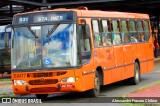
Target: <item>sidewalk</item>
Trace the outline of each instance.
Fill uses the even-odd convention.
[[[12,83],[10,79],[11,78],[11,74],[9,74],[6,72],[7,73],[2,74],[4,75],[0,74],[0,98],[3,97],[13,97],[13,95],[14,95],[12,91],[12,87],[11,83]]]
[[[160,79],[159,81],[153,84],[146,86],[144,86],[144,87],[132,92],[127,93],[124,97],[127,98],[134,98],[138,100],[144,100],[142,99],[146,100],[145,98],[149,98],[147,100],[152,100],[150,99],[155,100],[153,99],[158,100],[153,103],[153,104],[156,103],[157,105],[158,106],[158,105],[160,101]],[[160,55],[159,57],[154,59],[156,64],[157,61],[158,62],[160,62]],[[150,101],[151,103],[148,103],[152,106],[151,104],[152,104],[152,101]],[[144,103],[143,101],[142,103]]]
[[[159,83],[154,84],[147,87],[145,87],[136,91],[134,91],[130,93],[127,94],[126,97],[160,97],[160,80]]]
[[[160,56],[159,56],[153,60],[156,62],[160,62]]]
[[[12,91],[12,85],[10,80],[6,79],[2,80],[1,78],[0,81],[0,98],[3,97],[14,97],[15,96]]]

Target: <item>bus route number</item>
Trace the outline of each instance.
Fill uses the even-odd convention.
[[[19,19],[19,23],[28,23],[28,17],[22,17],[20,18]]]

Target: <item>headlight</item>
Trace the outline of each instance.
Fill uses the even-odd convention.
[[[14,80],[14,85],[25,85],[26,83],[26,81],[22,80]]]
[[[67,77],[69,78],[64,78],[60,81],[63,82],[76,82],[78,79],[78,77]]]

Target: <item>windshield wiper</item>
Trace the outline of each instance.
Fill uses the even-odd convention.
[[[31,28],[30,25],[26,25],[26,26],[29,30],[35,37],[35,38],[39,38],[38,37],[35,33]]]
[[[48,30],[48,34],[45,36],[49,38],[51,35],[57,28],[60,24],[60,22],[58,22],[55,24],[54,25],[50,30],[49,32]]]

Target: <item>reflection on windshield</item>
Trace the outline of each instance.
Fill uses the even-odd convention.
[[[43,68],[66,67],[76,66],[79,65],[77,46],[76,29],[76,25],[74,24],[60,24],[55,30],[53,33],[51,33],[49,37],[46,36],[53,26],[54,25],[35,26],[31,26],[31,30],[36,34],[37,38],[31,32],[27,27],[23,27],[15,28],[14,42],[14,46],[12,50],[12,69],[28,69]]]
[[[75,28],[77,28],[72,24],[61,24],[50,36],[49,38],[45,36],[43,36],[43,62],[45,67],[62,67],[73,66],[77,66],[77,48],[77,44]],[[49,28],[53,26],[44,26],[43,29],[44,30],[43,35],[46,35],[47,31],[47,29],[51,29]]]
[[[15,28],[14,44],[14,48],[12,50],[12,67],[13,69],[17,68],[18,69],[35,68],[40,68],[41,66],[41,58],[36,54],[38,45],[39,38],[35,38],[35,36],[31,33],[27,27],[22,27],[18,28]],[[37,33],[37,34],[41,35],[40,32],[41,30],[40,29],[36,31]]]

